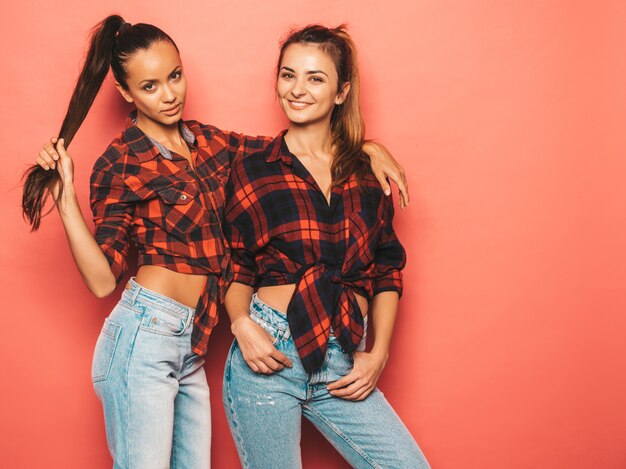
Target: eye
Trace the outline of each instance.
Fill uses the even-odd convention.
[[[147,83],[147,84],[143,86],[143,90],[148,91],[153,91],[155,88],[153,83]]]
[[[311,76],[311,81],[318,83],[323,83],[324,81],[322,77],[318,76]]]
[[[288,72],[284,72],[281,74],[281,78],[286,79],[290,79],[294,78],[294,75],[292,73]]]
[[[178,70],[178,71],[173,72],[170,77],[170,79],[174,80],[178,80],[182,75],[182,71]]]

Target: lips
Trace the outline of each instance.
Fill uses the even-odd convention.
[[[313,103],[302,102],[298,101],[294,101],[288,100],[289,105],[292,109],[297,110],[301,110],[312,104]]]
[[[167,115],[173,115],[177,114],[181,106],[181,104],[180,103],[175,106],[164,110],[162,111],[161,112]]]

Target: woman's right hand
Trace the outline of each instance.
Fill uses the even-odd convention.
[[[54,137],[49,141],[51,142],[44,145],[35,162],[45,170],[57,169],[60,176],[60,182],[55,185],[51,190],[54,200],[57,201],[59,190],[59,183],[65,187],[73,186],[73,180],[74,172],[73,161],[71,157],[64,147],[64,138],[58,139]]]
[[[251,370],[257,373],[270,374],[283,370],[285,366],[292,368],[292,363],[290,359],[275,348],[269,334],[259,325],[248,316],[244,316],[236,320],[231,326],[233,333],[236,338],[244,359]]]

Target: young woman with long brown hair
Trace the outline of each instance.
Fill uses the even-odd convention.
[[[355,468],[425,468],[429,466],[416,442],[375,385],[387,361],[402,283],[401,269],[405,266],[405,252],[392,227],[393,205],[373,175],[363,151],[364,127],[359,105],[359,80],[354,45],[343,26],[334,29],[313,25],[292,33],[282,44],[278,62],[276,90],[282,108],[291,124],[259,153],[235,158],[227,186],[224,230],[232,249],[234,279],[226,295],[226,305],[235,339],[228,357],[224,380],[224,404],[243,467],[250,469],[301,468],[300,433],[302,415],[309,419]],[[364,350],[369,306],[376,335],[370,351]]]
[[[129,244],[136,244],[139,256],[137,277],[130,279],[115,309],[105,321],[94,352],[92,380],[104,407],[108,443],[116,467],[133,468],[187,467],[210,467],[210,402],[203,364],[210,332],[215,325],[226,287],[232,276],[228,249],[224,245],[221,224],[224,202],[223,186],[228,177],[232,158],[263,148],[270,138],[245,136],[181,118],[186,98],[186,79],[179,51],[172,38],[154,25],[126,23],[119,15],[109,16],[93,29],[89,51],[57,140],[45,145],[32,169],[27,173],[23,201],[24,215],[37,230],[46,198],[51,193],[64,226],[74,259],[88,288],[98,297],[108,296],[125,276]],[[96,230],[93,236],[86,224],[77,199],[73,179],[73,162],[66,149],[83,121],[110,67],[122,97],[135,107],[124,129],[95,163],[91,177],[91,206]]]

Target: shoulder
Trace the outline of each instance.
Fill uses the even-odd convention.
[[[218,128],[212,125],[202,123],[198,121],[194,120],[185,120],[184,122],[187,127],[196,135],[202,135],[208,139],[212,138],[217,135],[218,136],[225,136],[225,132]]]
[[[130,150],[128,144],[124,141],[123,134],[119,134],[109,145],[102,155],[96,160],[93,166],[91,177],[92,183],[100,175],[106,173],[112,176],[116,175],[123,178],[129,171],[129,167],[136,167],[140,164],[137,158]]]
[[[378,180],[374,175],[370,167],[366,168],[362,177],[359,183],[360,188],[374,195],[379,196],[384,196],[383,190]]]
[[[280,148],[282,140],[279,136],[271,140],[264,148],[244,154],[242,153],[238,154],[233,160],[233,170],[237,169],[256,170],[266,170],[270,171],[274,166],[275,161],[272,160],[271,155],[276,153]]]

